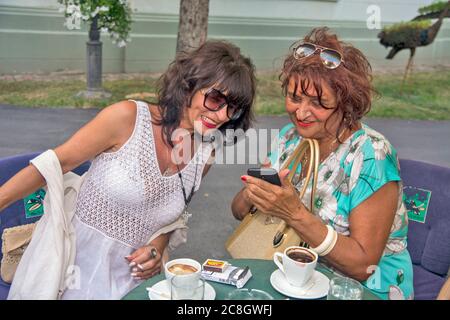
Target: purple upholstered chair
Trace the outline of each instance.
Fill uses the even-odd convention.
[[[11,205],[0,213],[0,236],[2,235],[4,229],[20,225],[32,223],[36,222],[41,217],[27,217],[25,213],[24,202],[23,200],[19,200]],[[8,180],[19,171],[28,165],[30,160],[41,153],[33,153],[31,154],[27,154],[5,158],[0,159],[0,186],[4,184]],[[5,300],[8,294],[10,285],[4,282],[0,279],[0,300]],[[72,171],[80,175],[82,175],[89,167],[89,163],[87,162]],[[0,250],[0,259],[2,258],[2,254]]]
[[[408,250],[411,256],[413,264],[415,299],[419,300],[428,299],[436,299],[445,282],[450,265],[450,168],[442,167],[417,161],[400,159],[401,177],[403,181],[407,208],[410,213],[408,237]]]

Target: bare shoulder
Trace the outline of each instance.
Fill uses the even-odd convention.
[[[131,135],[134,129],[136,121],[137,111],[136,103],[132,101],[120,101],[104,108],[97,116],[102,124],[104,130],[109,131],[109,132],[113,142],[114,140],[113,147],[107,151],[116,151],[126,142]]]
[[[130,130],[132,131],[134,127],[136,119],[137,109],[135,102],[131,101],[120,101],[104,108],[97,116],[101,119],[103,123],[109,126],[108,130],[112,130],[118,135],[127,134]]]
[[[99,114],[99,116],[106,118],[111,121],[119,123],[117,125],[123,124],[127,124],[134,123],[136,118],[137,108],[135,102],[131,101],[120,101],[104,108]]]
[[[103,152],[118,150],[131,135],[134,127],[137,110],[134,102],[122,101],[106,107],[98,113],[96,117],[90,121],[75,133],[71,138],[55,149],[64,171],[65,172],[71,170],[88,159],[91,159]]]

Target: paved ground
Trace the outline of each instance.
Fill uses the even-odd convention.
[[[188,256],[201,261],[208,257],[221,258],[228,257],[223,245],[227,238],[238,223],[232,217],[229,206],[234,195],[241,187],[240,176],[250,165],[216,165],[206,177],[199,191],[193,199],[190,210],[193,215],[190,221],[189,239],[187,244],[180,247],[173,253],[174,257]],[[10,156],[22,153],[45,150],[61,143],[96,114],[98,110],[62,109],[32,109],[0,105],[0,157]],[[386,136],[397,149],[400,157],[424,161],[450,167],[450,122],[422,121],[408,121],[377,119],[367,119],[366,123]],[[287,117],[265,116],[258,118],[257,128],[280,128],[289,121]]]

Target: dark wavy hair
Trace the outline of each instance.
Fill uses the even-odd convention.
[[[321,99],[323,91],[321,87],[322,81],[328,84],[336,96],[336,107],[333,113],[342,110],[342,115],[336,135],[339,141],[338,135],[344,127],[351,128],[371,109],[372,97],[378,95],[372,84],[371,66],[367,59],[361,51],[351,45],[339,40],[335,34],[330,33],[327,27],[315,28],[301,40],[303,41],[330,48],[339,51],[342,55],[344,62],[340,66],[335,69],[327,69],[322,63],[318,54],[313,55],[299,60],[295,59],[292,50],[301,42],[297,42],[291,45],[291,51],[284,61],[282,71],[279,77],[282,83],[282,90],[284,95],[286,95],[289,82],[291,78],[295,81],[295,93],[299,86],[304,94],[307,95],[309,86],[313,86],[318,96],[319,103],[326,109],[330,109],[322,104]]]
[[[178,127],[182,118],[184,109],[190,107],[193,96],[200,89],[212,87],[227,93],[227,98],[239,107],[244,109],[243,114],[236,120],[227,122],[218,129],[223,133],[228,129],[242,129],[246,131],[251,125],[254,118],[251,107],[254,101],[256,89],[256,81],[254,65],[248,57],[244,57],[237,46],[224,41],[206,41],[203,45],[191,52],[180,52],[169,66],[167,70],[158,81],[158,103],[161,113],[161,119],[157,123],[162,126],[162,132],[167,142],[172,146],[171,135]]]

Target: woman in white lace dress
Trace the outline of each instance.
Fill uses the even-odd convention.
[[[255,94],[254,68],[250,60],[242,55],[236,46],[222,41],[209,41],[190,53],[180,53],[161,77],[159,83],[158,102],[154,104],[137,101],[123,101],[107,107],[63,144],[54,149],[64,173],[75,168],[87,160],[92,159],[92,163],[80,191],[73,221],[76,232],[76,252],[75,265],[79,271],[79,285],[64,292],[62,299],[119,299],[145,280],[159,273],[162,266],[162,254],[169,245],[171,233],[162,234],[146,245],[155,232],[179,219],[209,168],[213,149],[212,145],[204,140],[194,138],[209,135],[209,131],[231,129],[248,129],[252,118],[251,108]],[[45,181],[33,165],[29,165],[0,188],[0,211],[15,201],[24,197],[45,185]]]

